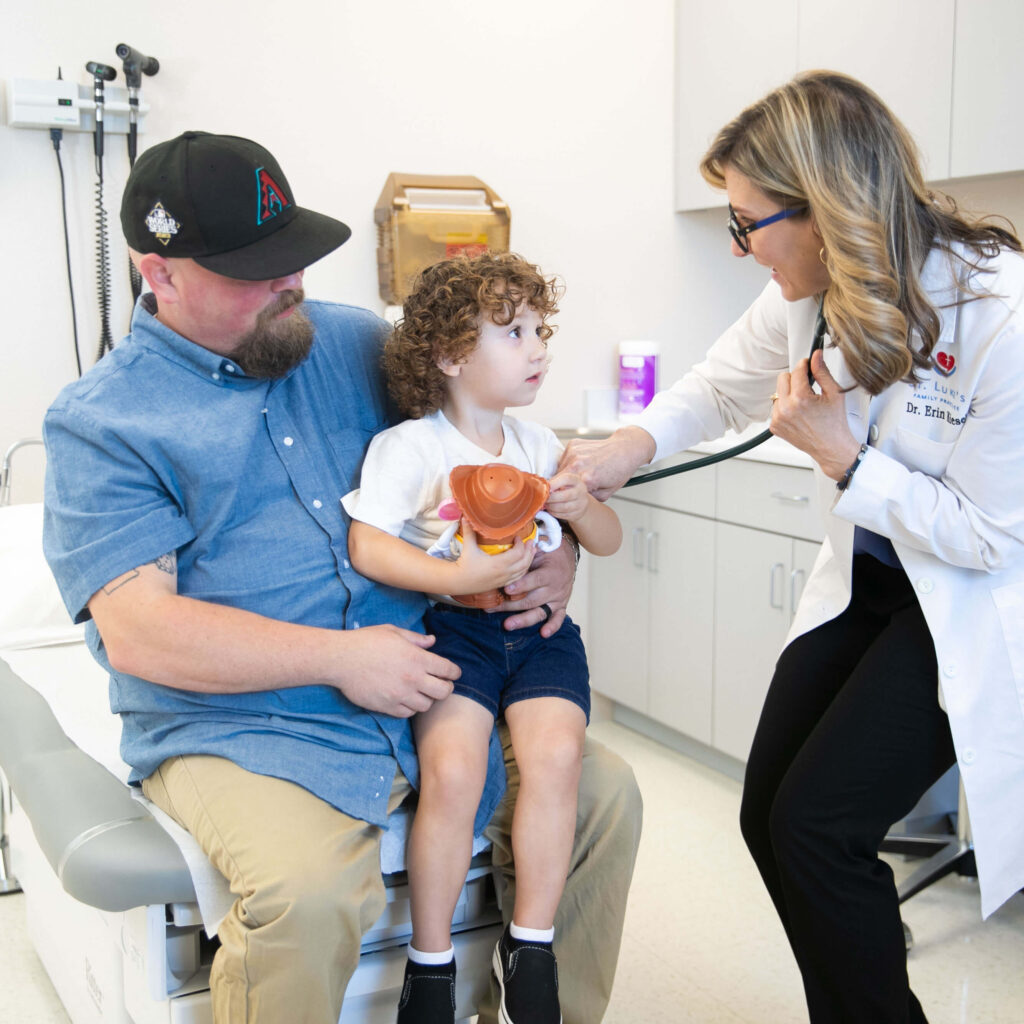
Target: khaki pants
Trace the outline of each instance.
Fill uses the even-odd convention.
[[[143,785],[144,793],[192,834],[238,898],[217,932],[221,943],[210,974],[215,1024],[337,1024],[346,987],[358,963],[361,937],[381,914],[386,902],[379,864],[380,828],[346,816],[296,784],[248,772],[223,758],[195,755],[168,759]],[[589,739],[585,748],[571,871],[555,924],[562,1012],[565,1024],[599,1024],[611,993],[627,896],[640,834],[641,800],[630,768],[616,756]],[[504,915],[509,919],[515,894],[510,831],[518,778],[506,731],[502,729],[510,787],[486,832],[493,845],[493,859]],[[480,1008],[480,1024],[497,1022],[497,991],[492,979],[490,998]],[[409,793],[410,784],[399,772],[388,805],[394,810]]]

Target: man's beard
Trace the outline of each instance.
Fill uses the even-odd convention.
[[[247,376],[264,379],[280,379],[306,358],[312,345],[315,330],[302,308],[296,308],[287,318],[277,319],[279,314],[300,304],[305,297],[302,288],[281,293],[279,300],[258,315],[254,328],[239,341],[231,356]]]

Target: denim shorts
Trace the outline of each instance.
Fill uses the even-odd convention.
[[[542,623],[510,632],[502,627],[507,615],[437,603],[425,615],[426,632],[437,637],[432,652],[449,659],[461,668],[462,676],[454,683],[454,692],[474,700],[486,708],[496,717],[514,702],[541,697],[559,697],[577,704],[590,719],[589,673],[579,628],[566,617],[558,631],[547,639],[540,635]]]

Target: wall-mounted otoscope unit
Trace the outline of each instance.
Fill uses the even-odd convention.
[[[117,78],[117,68],[97,61],[86,62],[85,70],[91,77],[91,85],[86,85],[64,80],[60,72],[55,80],[13,79],[7,92],[8,122],[11,127],[48,129],[57,158],[60,174],[69,288],[76,363],[81,372],[68,231],[64,172],[60,149],[64,131],[92,132],[96,177],[96,248],[98,296],[101,324],[97,360],[113,347],[109,323],[111,282],[107,217],[103,202],[105,139],[108,134],[126,135],[130,167],[135,165],[138,135],[148,108],[140,99],[141,76],[154,76],[159,69],[159,61],[124,43],[116,45],[116,56],[121,60],[126,89],[111,85]],[[130,282],[133,299],[141,293],[141,279],[130,263]]]

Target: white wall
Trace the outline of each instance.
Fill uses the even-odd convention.
[[[388,172],[471,173],[485,179],[512,209],[512,247],[566,280],[551,375],[532,413],[552,426],[575,425],[582,418],[582,387],[615,383],[615,347],[622,338],[654,338],[662,343],[665,384],[685,370],[761,287],[765,271],[730,256],[722,211],[673,214],[673,1],[643,0],[627,5],[596,5],[585,0],[520,0],[513,5],[474,0],[297,0],[290,4],[260,0],[181,0],[173,5],[144,0],[106,0],[98,7],[47,0],[31,5],[0,0],[0,72],[5,87],[12,77],[48,78],[61,66],[67,79],[85,83],[85,61],[99,60],[119,68],[113,48],[123,41],[159,58],[162,70],[142,83],[150,111],[140,148],[191,128],[248,135],[268,146],[282,163],[299,203],[338,216],[353,227],[353,239],[307,273],[308,293],[378,307],[373,207]],[[7,127],[0,124],[0,271],[7,297],[0,351],[0,452],[19,437],[38,433],[44,409],[61,386],[75,376],[63,251],[58,172],[48,133]],[[92,136],[67,133],[63,145],[81,349],[87,366],[100,336],[95,289]],[[129,318],[127,265],[116,216],[127,165],[123,137],[108,137],[105,196],[111,227],[115,295],[112,334],[124,334]],[[1021,177],[971,183],[974,201],[1024,223]],[[17,460],[16,500],[37,497],[41,460],[27,454]]]
[[[373,207],[389,171],[474,174],[485,180],[511,205],[513,247],[567,282],[552,375],[534,410],[545,423],[575,425],[582,415],[581,386],[613,383],[615,343],[623,337],[668,337],[676,315],[678,225],[672,210],[672,1],[660,0],[598,8],[582,0],[520,0],[513,5],[467,0],[301,0],[282,2],[107,0],[97,8],[49,0],[30,5],[0,0],[0,73],[4,77],[54,78],[59,64],[68,79],[86,83],[85,61],[100,60],[120,69],[114,46],[124,41],[160,59],[159,75],[143,80],[143,97],[151,106],[141,147],[191,128],[247,135],[267,145],[279,159],[300,203],[337,216],[353,227],[353,239],[307,273],[307,293],[378,307]],[[0,366],[0,450],[22,435],[37,433],[43,412],[58,389],[75,375],[64,263],[57,166],[47,132],[8,128],[0,126],[0,217],[5,237],[0,262],[8,296]],[[94,284],[92,136],[67,133],[62,145],[68,186],[82,356],[91,364],[100,332]],[[116,214],[127,166],[123,137],[107,137],[105,194],[114,245],[114,337],[128,329],[127,266]]]

